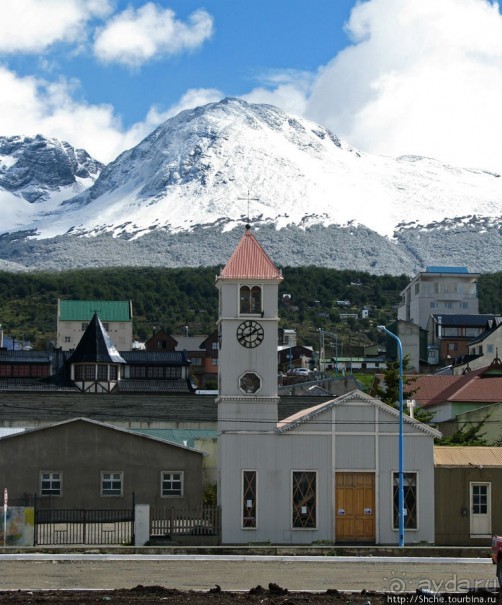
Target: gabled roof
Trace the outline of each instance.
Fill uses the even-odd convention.
[[[502,403],[502,365],[500,365],[500,360],[494,360],[494,363],[459,376],[452,376],[455,380],[450,383],[444,390],[438,393],[423,405],[428,406],[436,405],[444,403]]]
[[[173,335],[172,337],[176,342],[175,351],[189,351],[194,352],[199,350],[203,348],[202,346],[203,342],[207,339],[207,335],[188,336],[178,335]]]
[[[113,321],[128,322],[132,321],[131,305],[130,301],[95,301],[67,300],[61,299],[59,302],[59,320],[68,321],[89,321],[95,313],[99,314],[102,321],[106,322]]]
[[[253,234],[249,225],[246,225],[246,230],[244,235],[241,239],[226,265],[221,271],[217,279],[244,279],[267,280],[283,280],[281,270],[277,269]]]
[[[410,384],[404,386],[404,397],[410,399],[414,399],[419,406],[427,405],[430,401],[443,392],[458,381],[460,376],[451,374],[417,375],[412,376]],[[408,391],[413,391],[413,394],[408,394]]]
[[[150,435],[136,431],[131,430],[113,425],[96,420],[84,417],[78,417],[40,427],[32,428],[27,428],[22,431],[1,437],[2,440],[21,438],[31,433],[44,431],[61,426],[76,423],[83,423],[97,425],[106,429],[130,435],[134,437],[157,441],[171,446],[189,450],[199,454],[203,454],[203,452],[194,448],[175,441],[168,441],[167,439],[154,435]]]
[[[399,410],[358,390],[354,390],[347,394],[327,402],[303,410],[277,423],[277,432],[281,433],[286,432],[312,420],[312,419],[326,411],[330,410],[334,407],[339,407],[348,402],[356,400],[364,402],[377,407],[399,419]],[[436,438],[441,436],[440,432],[427,425],[420,422],[406,414],[403,414],[403,422],[409,424],[422,431]]]
[[[75,350],[68,360],[70,364],[77,363],[91,363],[95,362],[108,363],[117,363],[126,364],[125,360],[121,357],[104,328],[97,314],[95,313],[87,327],[82,337]]]
[[[483,332],[477,337],[473,339],[469,342],[469,346],[476,344],[484,340],[502,326],[502,317],[498,316],[494,316],[493,319],[490,319],[486,322],[485,331]]]
[[[493,320],[494,316],[490,314],[430,314],[434,322],[443,326],[450,326],[459,327],[463,326],[470,327],[484,327],[488,321]]]
[[[467,467],[471,466],[480,467],[502,467],[502,447],[476,446],[434,446],[434,466],[455,467]]]

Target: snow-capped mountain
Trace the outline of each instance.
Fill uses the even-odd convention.
[[[95,160],[83,149],[74,149],[68,142],[38,136],[32,137],[0,137],[0,206],[2,210],[1,232],[22,229],[42,213],[57,207],[61,202],[88,188],[93,184],[103,167],[101,163]]]
[[[369,270],[375,272],[411,272],[428,264],[466,264],[474,270],[494,270],[488,261],[500,243],[502,180],[498,175],[481,170],[451,167],[429,158],[406,156],[395,159],[361,153],[337,138],[328,129],[268,105],[257,105],[234,99],[226,100],[183,112],[161,125],[133,149],[126,151],[104,169],[91,187],[58,203],[38,197],[37,210],[22,224],[20,215],[13,219],[6,207],[7,221],[0,223],[0,257],[25,264],[27,246],[22,244],[20,230],[29,237],[30,261],[47,267],[51,254],[56,267],[66,263],[197,265],[224,262],[236,241],[232,231],[248,221],[261,231],[269,248],[278,252],[273,259],[284,264],[312,264]],[[475,266],[466,255],[471,252],[475,255]],[[11,255],[14,240],[16,255]]]

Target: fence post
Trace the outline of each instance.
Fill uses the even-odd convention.
[[[134,509],[135,523],[134,539],[133,544],[136,546],[144,546],[150,539],[150,504],[137,504]]]

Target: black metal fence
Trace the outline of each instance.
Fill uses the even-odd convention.
[[[35,509],[34,538],[35,545],[88,545],[121,544],[126,545],[134,543],[134,524],[135,520],[134,507],[130,509],[113,510],[61,509]]]

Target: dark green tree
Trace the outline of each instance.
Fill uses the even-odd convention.
[[[396,408],[399,407],[399,361],[392,361],[386,363],[386,369],[383,374],[384,376],[383,386],[377,386],[375,390],[375,395],[384,402]],[[405,355],[403,359],[403,399],[404,413],[409,415],[409,411],[407,407],[404,403],[406,399],[411,399],[418,389],[413,389],[413,384],[416,379],[411,375],[407,374],[409,367],[409,356]],[[434,413],[419,407],[414,409],[414,418],[417,420],[426,424],[431,424]]]
[[[487,441],[484,435],[481,431],[489,416],[488,414],[485,418],[478,422],[470,425],[463,425],[451,435],[446,437],[443,437],[437,441],[437,445],[462,446],[487,446]]]

